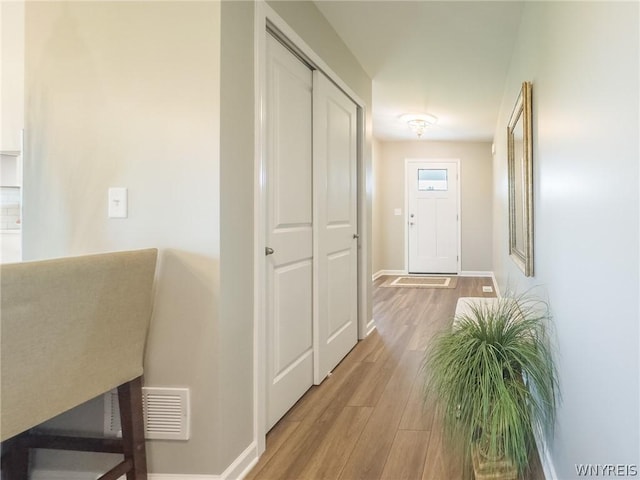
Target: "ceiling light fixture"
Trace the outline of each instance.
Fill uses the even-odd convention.
[[[416,133],[419,139],[422,136],[427,128],[437,123],[437,119],[435,116],[428,114],[405,114],[400,117],[400,119],[408,124],[412,131]]]

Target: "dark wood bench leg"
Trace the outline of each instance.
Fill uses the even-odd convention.
[[[2,480],[28,480],[29,468],[29,449],[25,438],[18,436],[6,441],[2,443],[1,464],[0,468]]]
[[[123,445],[125,460],[131,460],[133,464],[133,470],[127,473],[127,480],[147,480],[146,451],[144,433],[144,425],[142,403],[142,379],[139,377],[118,387],[118,392],[122,431]]]

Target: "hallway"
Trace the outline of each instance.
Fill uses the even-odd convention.
[[[326,380],[319,386],[311,388],[268,434],[266,451],[246,480],[402,480],[454,480],[462,478],[462,471],[454,456],[443,448],[439,425],[432,408],[424,408],[422,399],[423,379],[421,368],[425,348],[433,334],[449,325],[454,312],[457,299],[464,296],[494,296],[482,292],[482,285],[492,285],[489,278],[460,277],[455,288],[392,288],[380,287],[388,277],[382,277],[374,282],[373,304],[377,330],[358,344]],[[536,461],[530,479],[535,480],[544,478]]]

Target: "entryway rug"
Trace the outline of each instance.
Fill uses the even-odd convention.
[[[400,277],[390,276],[379,286],[384,287],[394,287],[417,288],[446,288],[451,289],[456,287],[457,283],[457,277],[453,276],[398,276]]]

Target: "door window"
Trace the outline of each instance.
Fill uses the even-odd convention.
[[[447,169],[418,169],[418,191],[448,191],[448,175]]]

